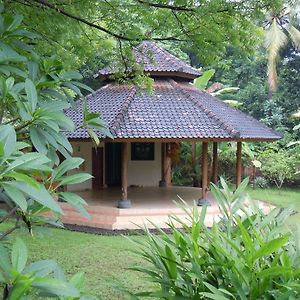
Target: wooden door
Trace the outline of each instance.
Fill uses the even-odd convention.
[[[109,186],[121,186],[121,143],[106,143],[105,146],[105,170],[105,183]]]
[[[92,180],[92,187],[94,190],[101,189],[99,188],[103,187],[103,149],[102,147],[94,148],[93,146],[92,151],[92,175],[94,176]]]

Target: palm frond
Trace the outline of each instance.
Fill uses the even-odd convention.
[[[300,49],[300,31],[298,29],[291,25],[289,25],[287,29],[287,30],[289,34],[291,39],[292,39],[294,46],[296,49]]]
[[[268,57],[268,78],[270,89],[273,91],[275,91],[277,87],[277,74],[276,65],[280,50],[287,42],[287,37],[286,35],[276,21],[276,18],[274,18],[270,27],[267,31],[266,33],[265,44],[266,49],[267,47]]]

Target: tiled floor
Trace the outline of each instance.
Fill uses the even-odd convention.
[[[128,209],[117,209],[117,202],[121,197],[121,193],[120,188],[107,188],[95,191],[96,190],[81,191],[76,193],[87,201],[88,205],[87,209],[91,216],[91,219],[84,218],[66,203],[61,204],[65,213],[62,219],[65,223],[75,224],[110,229],[133,229],[146,223],[151,227],[150,223],[153,222],[161,227],[166,227],[166,223],[170,214],[174,214],[182,218],[186,218],[186,215],[182,209],[177,206],[175,202],[180,203],[184,200],[191,208],[197,200],[201,197],[201,188],[172,186],[167,188],[151,187],[136,187],[128,188],[128,197],[131,201],[132,207]],[[218,208],[210,193],[208,193],[208,197],[211,201],[211,205],[208,209],[208,214],[209,218],[208,223],[212,223],[214,216],[218,215]]]
[[[121,209],[117,208],[117,202],[121,197],[121,193],[120,188],[108,188],[96,191],[89,190],[76,193],[86,200],[88,204],[87,209],[92,218],[86,219],[66,203],[61,203],[64,213],[62,220],[65,223],[81,225],[102,228],[115,230],[116,229],[135,229],[145,224],[149,227],[153,227],[152,222],[162,228],[167,226],[169,215],[175,215],[181,219],[188,221],[186,213],[182,209],[177,206],[175,202],[182,203],[180,199],[184,200],[189,207],[192,207],[197,200],[201,197],[201,188],[172,186],[167,188],[151,187],[128,188],[128,197],[131,201],[132,207],[128,209]],[[208,207],[205,221],[208,226],[212,225],[213,221],[218,218],[219,212],[218,207],[210,192],[207,197],[212,205]],[[265,210],[269,210],[269,205],[262,202],[259,205]],[[202,207],[198,207],[199,212]]]

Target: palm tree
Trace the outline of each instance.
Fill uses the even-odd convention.
[[[276,13],[272,13],[269,17],[266,23],[266,29],[265,45],[267,50],[268,56],[268,73],[269,93],[269,97],[271,100],[273,92],[276,92],[278,80],[277,75],[277,63],[280,57],[280,51],[287,43],[290,39],[296,49],[300,49],[300,31],[291,24],[294,17],[297,17],[295,12],[300,8],[296,7],[293,11],[289,7],[285,7]]]

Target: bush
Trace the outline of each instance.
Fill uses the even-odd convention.
[[[292,210],[288,209],[282,210],[275,208],[266,215],[254,202],[247,208],[243,203],[243,192],[249,182],[247,178],[236,191],[232,191],[221,178],[222,190],[212,184],[211,188],[221,212],[220,220],[214,223],[212,229],[204,225],[206,210],[204,206],[199,214],[197,206],[190,210],[183,205],[183,209],[188,213],[189,224],[174,216],[170,218],[169,227],[171,234],[169,235],[161,231],[161,235],[153,235],[146,229],[146,240],[138,241],[140,249],[139,254],[151,265],[146,267],[135,267],[131,269],[147,274],[150,280],[159,284],[159,288],[155,291],[146,292],[134,295],[136,297],[147,296],[169,299],[298,299],[300,295],[300,269],[299,231],[287,232],[283,227]],[[178,222],[182,225],[183,229],[177,229],[174,224]]]
[[[299,158],[300,160],[299,154],[291,151],[285,150],[278,150],[280,151],[273,150],[269,150],[261,155],[262,161],[261,172],[264,177],[268,179],[270,183],[274,183],[280,189],[284,183],[292,181],[296,179],[297,168],[297,164],[299,164]]]
[[[268,180],[265,178],[261,176],[257,176],[259,177],[256,177],[255,182],[256,187],[261,188],[267,188],[268,186]]]

